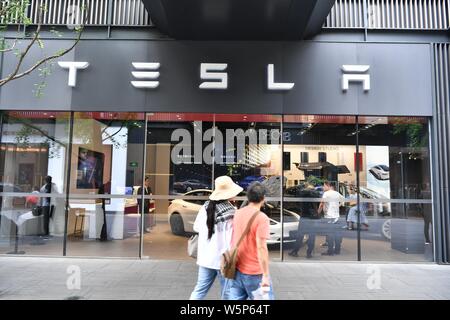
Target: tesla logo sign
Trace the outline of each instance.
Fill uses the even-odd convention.
[[[295,83],[276,83],[274,80],[274,65],[270,63],[267,67],[267,86],[268,90],[282,90],[286,91],[290,90],[294,87]]]
[[[199,86],[200,89],[215,89],[224,90],[228,88],[228,72],[216,72],[219,71],[225,71],[229,65],[225,63],[201,63],[200,68],[200,78],[203,80],[215,80],[214,82],[206,81],[202,82]]]
[[[224,63],[200,63],[200,78],[202,81],[199,86],[199,89],[206,90],[224,90],[228,89],[228,71],[227,73],[228,64]],[[160,70],[161,64],[158,62],[132,62],[133,70],[131,73],[134,80],[131,81],[131,85],[136,88],[143,89],[155,89],[159,87]],[[342,65],[342,89],[345,93],[349,88],[350,82],[357,82],[362,84],[364,91],[369,91],[371,84],[370,82],[369,65]],[[295,83],[275,82],[275,64],[267,64],[267,90],[272,91],[288,91],[294,89]],[[88,68],[89,62],[66,61],[62,61],[57,63],[61,68],[69,70],[68,83],[69,87],[75,87],[77,79],[77,71]]]
[[[226,71],[228,67],[228,63],[200,63],[200,79],[204,81],[199,85],[199,89],[212,90],[224,90],[228,89],[228,74]],[[134,78],[139,79],[139,81],[131,81],[132,85],[137,88],[153,89],[159,87],[159,81],[144,81],[149,79],[156,80],[159,78],[159,72],[155,72],[160,68],[160,63],[149,63],[133,62],[132,64],[135,69],[146,70],[145,72],[140,71],[138,72],[134,71],[132,74]],[[286,91],[290,90],[294,87],[295,83],[279,83],[275,82],[275,68],[274,64],[267,64],[267,89],[270,90]],[[152,70],[151,73],[147,70]]]
[[[342,68],[343,73],[342,78],[342,89],[345,93],[349,88],[350,82],[357,82],[362,83],[364,91],[370,91],[370,75],[367,73],[370,68],[370,65],[343,65]]]
[[[89,66],[89,62],[81,62],[65,61],[61,61],[57,63],[61,68],[70,70],[69,71],[68,82],[68,86],[72,87],[76,87],[77,71],[79,69],[85,69]]]
[[[134,78],[139,79],[139,81],[131,81],[132,85],[137,88],[146,88],[153,89],[159,87],[159,81],[157,81],[160,75],[159,69],[160,67],[160,63],[137,63],[133,62],[132,65],[137,70],[144,70],[142,71],[133,71],[132,74]]]

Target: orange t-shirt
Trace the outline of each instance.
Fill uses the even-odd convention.
[[[260,212],[253,222],[250,230],[239,246],[237,262],[236,268],[242,273],[252,275],[258,275],[263,273],[259,263],[257,249],[256,237],[268,239],[270,238],[270,229],[269,231],[270,222],[269,218],[262,212]],[[236,245],[246,228],[248,223],[255,211],[253,208],[245,207],[244,208],[237,210],[234,216],[233,223],[232,247]]]

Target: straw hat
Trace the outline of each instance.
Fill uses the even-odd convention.
[[[215,179],[215,189],[210,196],[209,199],[214,201],[227,200],[232,198],[236,196],[241,192],[243,191],[243,188],[233,182],[233,181],[230,177],[226,176],[221,176]]]

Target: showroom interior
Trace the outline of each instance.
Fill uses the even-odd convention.
[[[131,257],[158,259],[189,259],[186,247],[197,212],[210,193],[216,176],[228,175],[245,190],[253,181],[261,181],[268,189],[265,212],[271,220],[270,256],[273,260],[398,261],[433,261],[432,211],[430,169],[429,117],[387,117],[306,115],[232,114],[9,111],[2,112],[0,165],[3,193],[0,249],[2,254],[17,251],[29,255]],[[330,181],[346,200],[342,205],[340,221],[328,230],[321,230],[317,223],[321,218],[316,211],[322,195],[324,180]],[[50,237],[44,237],[43,217],[30,215],[37,198],[46,198],[45,194],[32,192],[41,188],[47,175],[51,176],[56,189],[52,191],[53,216],[50,220]],[[361,209],[367,219],[367,228],[346,229],[349,209],[355,205],[358,185]],[[331,232],[343,241],[340,255],[322,257],[324,238]],[[297,258],[287,255],[300,237],[303,244]],[[106,217],[107,241],[98,240]],[[238,207],[245,205],[245,191],[233,202]],[[149,180],[150,194],[142,194],[145,177]],[[306,251],[313,237],[312,257],[306,258]],[[142,201],[149,201],[148,213],[143,214]],[[70,206],[65,210],[66,200]]]

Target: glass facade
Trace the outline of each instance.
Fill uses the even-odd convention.
[[[245,191],[252,182],[259,181],[267,187],[268,192],[264,211],[271,219],[269,247],[271,259],[335,261],[433,261],[432,209],[428,118],[245,114],[91,112],[9,112],[1,113],[0,191],[1,198],[0,253],[23,253],[31,255],[131,257],[149,257],[153,259],[190,259],[187,254],[187,237],[193,233],[193,222],[199,209],[212,191],[215,177],[228,175],[245,190],[235,200],[236,207],[246,206]]]
[[[69,203],[67,230],[67,256],[98,256],[98,243],[101,242],[102,255],[117,257],[139,257],[140,216],[138,201],[142,177],[136,170],[143,165],[144,141],[145,130],[144,125],[144,113],[107,113],[75,112],[73,116],[73,128],[71,149]]]
[[[346,209],[344,201],[336,210],[335,217],[340,217],[338,221],[325,218],[324,214],[318,213],[325,190],[324,184],[327,180],[338,193],[344,198],[350,199],[350,193],[357,181],[355,164],[356,152],[356,137],[353,133],[356,129],[357,117],[349,116],[342,117],[330,116],[308,116],[286,115],[284,119],[284,130],[286,134],[286,141],[284,145],[284,151],[287,155],[286,164],[284,173],[287,183],[284,193],[284,207],[288,210],[295,212],[301,216],[300,223],[296,224],[287,222],[283,225],[290,233],[292,242],[287,244],[284,249],[287,259],[319,258],[329,260],[356,260],[357,240],[354,234],[344,235]]]

